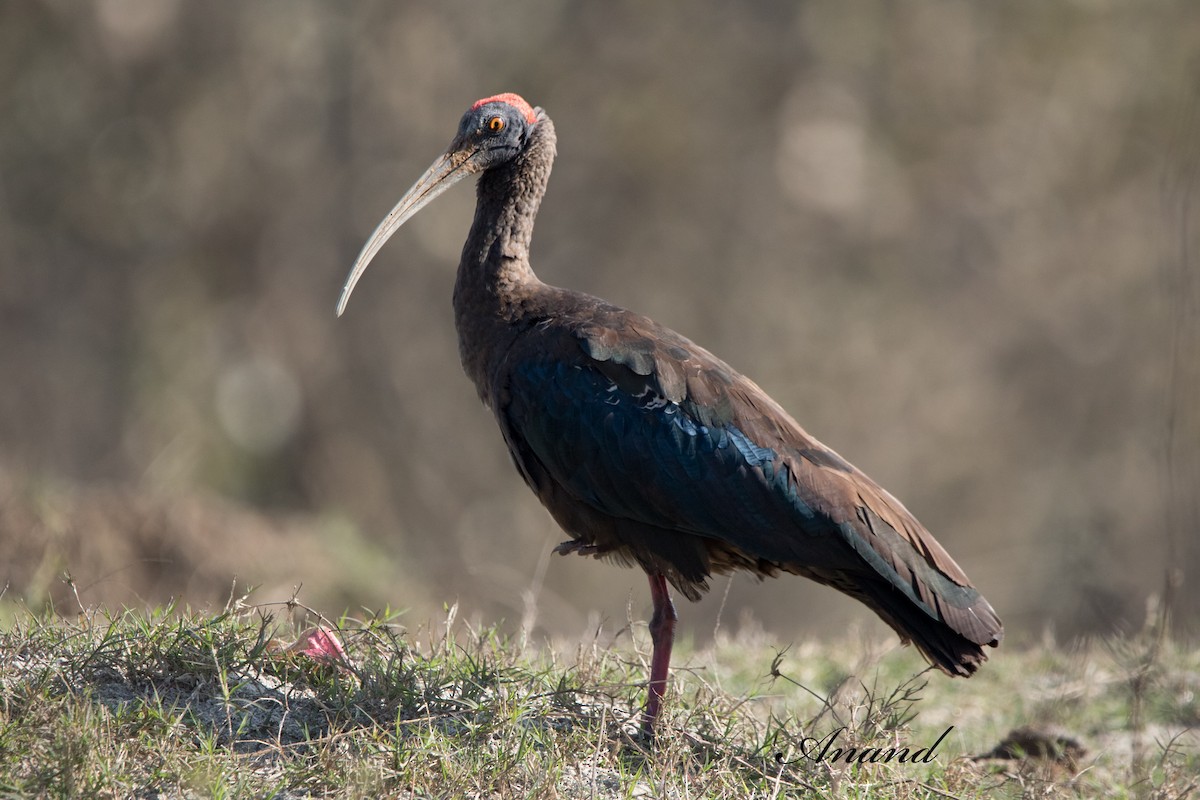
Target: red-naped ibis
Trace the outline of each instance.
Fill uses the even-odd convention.
[[[996,613],[947,552],[896,498],[808,433],[758,386],[703,348],[651,319],[579,292],[546,285],[533,273],[528,256],[534,222],[556,155],[555,128],[546,114],[515,94],[501,94],[476,101],[463,116],[451,145],[405,194],[367,241],[349,274],[337,307],[339,316],[368,264],[397,229],[434,198],[467,175],[478,175],[476,211],[457,272],[453,301],[462,365],[496,419],[519,473],[571,539],[555,547],[556,553],[603,557],[647,571],[653,604],[651,676],[641,729],[650,737],[662,704],[677,617],[667,583],[695,602],[708,587],[708,577],[741,568],[761,577],[788,571],[831,586],[862,601],[938,668],[949,675],[970,676],[986,658],[982,645],[998,646],[1004,629]]]

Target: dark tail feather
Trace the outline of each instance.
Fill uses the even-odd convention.
[[[939,604],[940,619],[934,617],[903,593],[884,581],[878,580],[857,587],[859,595],[906,643],[912,642],[934,666],[949,675],[967,677],[973,674],[988,657],[982,646],[997,647],[1003,637],[1003,624],[990,605],[981,595],[969,608],[955,608],[945,604]]]

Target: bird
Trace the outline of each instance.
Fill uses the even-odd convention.
[[[864,603],[934,667],[951,676],[971,676],[987,658],[983,646],[998,647],[1003,636],[1002,620],[944,548],[894,496],[806,431],[760,387],[701,346],[649,318],[578,291],[542,283],[528,260],[531,236],[556,154],[556,130],[546,112],[512,92],[479,99],[467,109],[447,150],[433,162],[369,236],[347,277],[336,308],[339,318],[365,270],[392,235],[427,204],[467,176],[477,176],[475,213],[457,270],[452,305],[462,366],[495,418],[517,471],[569,538],[553,552],[607,559],[646,571],[652,599],[650,672],[640,734],[652,741],[666,692],[677,617],[670,587],[692,601],[699,600],[713,576],[743,570],[761,578],[789,572],[832,587]]]

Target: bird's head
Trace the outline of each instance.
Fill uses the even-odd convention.
[[[517,94],[505,93],[481,99],[473,104],[462,117],[457,133],[446,152],[437,159],[405,194],[378,226],[365,244],[348,276],[337,306],[337,315],[343,314],[353,289],[370,262],[390,237],[410,218],[440,194],[467,176],[479,173],[510,161],[524,148],[532,131],[542,118],[540,110],[534,108]]]
[[[456,156],[468,162],[467,173],[476,173],[505,162],[521,151],[526,144],[529,134],[538,121],[537,111],[518,95],[507,93],[476,101],[460,120],[458,133],[448,149],[447,156]]]

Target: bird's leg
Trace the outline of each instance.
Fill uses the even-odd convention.
[[[667,684],[669,665],[677,616],[664,575],[660,573],[649,574],[653,611],[649,627],[653,647],[648,695],[642,722],[642,733],[648,738],[653,737],[653,728],[661,706]]]

